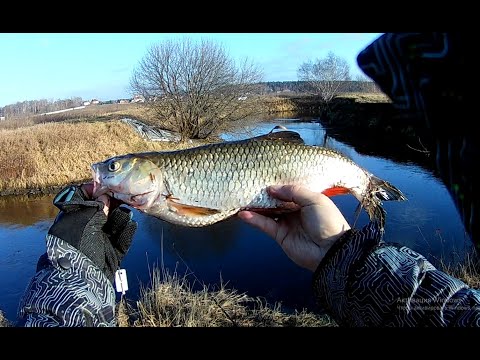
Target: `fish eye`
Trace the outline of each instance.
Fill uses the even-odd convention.
[[[112,172],[114,172],[120,169],[120,165],[121,166],[119,162],[115,161],[111,161],[108,165],[108,170]]]

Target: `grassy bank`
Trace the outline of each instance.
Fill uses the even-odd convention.
[[[0,130],[0,194],[18,194],[28,192],[42,191],[91,178],[90,164],[99,161],[115,155],[133,152],[160,150],[169,150],[192,146],[191,143],[148,142],[144,140],[128,125],[120,121],[108,121],[104,122],[49,123],[9,130]]]
[[[305,310],[288,313],[283,310],[280,303],[269,304],[260,298],[253,298],[244,293],[239,293],[234,289],[230,289],[223,285],[216,289],[211,289],[204,285],[201,291],[193,291],[191,284],[187,279],[176,274],[171,275],[158,269],[153,272],[151,287],[143,289],[140,300],[135,305],[121,300],[117,308],[120,327],[280,327],[284,326],[297,327],[316,327],[335,326],[334,322],[326,315],[321,316]]]

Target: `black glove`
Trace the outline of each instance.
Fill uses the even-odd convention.
[[[134,234],[137,228],[137,223],[132,220],[132,211],[124,206],[119,206],[109,213],[108,219],[103,210],[104,202],[88,199],[80,187],[71,185],[65,188],[57,194],[53,201],[54,205],[61,210],[50,229],[48,233],[65,241],[76,248],[94,262],[113,283],[115,272],[119,267],[121,261],[130,247]]]

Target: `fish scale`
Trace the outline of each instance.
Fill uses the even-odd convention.
[[[330,196],[349,193],[355,196],[373,220],[379,220],[383,226],[385,214],[381,200],[405,200],[404,195],[391,184],[378,178],[339,152],[324,147],[305,145],[297,133],[290,131],[281,131],[244,140],[205,145],[200,147],[175,151],[131,154],[114,157],[92,165],[96,194],[107,193],[146,213],[176,224],[187,226],[206,226],[230,217],[242,209],[267,210],[274,212],[290,211],[293,205],[272,198],[265,192],[268,185],[298,184],[316,192],[322,192]]]

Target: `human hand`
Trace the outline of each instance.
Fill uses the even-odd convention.
[[[300,210],[282,216],[278,221],[251,211],[242,211],[237,215],[247,223],[261,230],[277,241],[289,258],[297,264],[314,272],[323,258],[334,242],[340,238],[351,227],[348,223],[336,205],[326,196],[320,193],[312,192],[304,187],[293,185],[286,185],[282,186],[270,186],[267,190],[271,196],[283,201],[292,202],[300,206]]]
[[[109,279],[113,281],[115,271],[118,269],[121,261],[130,247],[133,236],[137,228],[137,223],[132,220],[132,211],[106,195],[102,195],[97,199],[92,199],[93,183],[87,183],[79,186],[74,185],[65,187],[55,196],[53,203],[60,211],[48,233],[65,241],[76,248],[89,258],[102,270]]]

